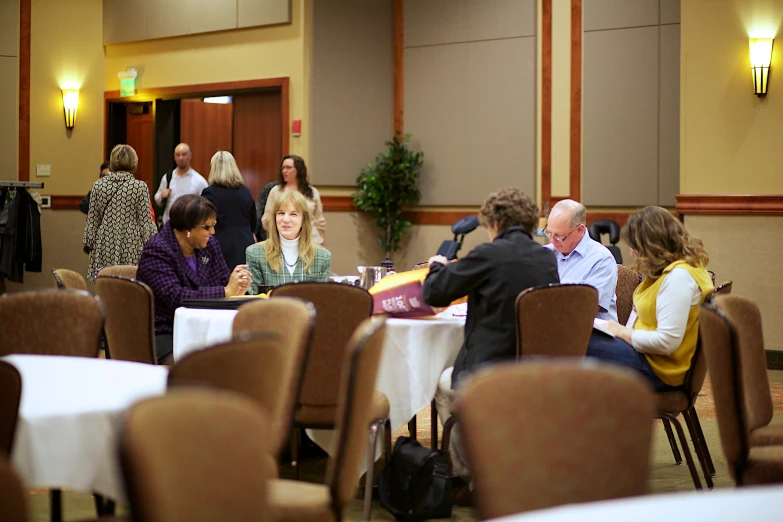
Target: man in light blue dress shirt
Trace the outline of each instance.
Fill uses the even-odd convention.
[[[617,264],[611,252],[600,243],[590,238],[586,226],[586,211],[584,205],[572,200],[563,200],[554,205],[548,217],[546,228],[544,232],[551,242],[544,246],[555,252],[561,283],[577,283],[590,285],[598,289],[599,311],[596,317],[601,319],[617,321],[616,300],[615,291],[618,277]]]

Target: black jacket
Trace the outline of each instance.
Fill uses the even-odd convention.
[[[268,197],[271,191],[278,183],[278,181],[272,181],[267,183],[259,195],[256,201],[257,219],[256,237],[258,242],[264,241],[268,238],[268,234],[262,225],[262,219]]]
[[[23,271],[42,272],[42,243],[40,221],[40,214],[37,203],[25,189],[18,189],[12,201],[8,218],[3,235],[2,246],[0,250],[0,279],[6,278],[15,282],[23,283]],[[5,199],[5,191],[0,191],[0,199]]]
[[[215,237],[220,245],[223,256],[229,268],[233,269],[236,265],[245,264],[245,249],[254,243],[253,232],[256,226],[256,207],[248,187],[230,188],[212,185],[204,189],[201,195],[214,203],[218,211]]]
[[[519,293],[530,287],[559,282],[556,259],[553,253],[535,242],[530,234],[519,227],[509,227],[495,238],[493,242],[479,245],[465,257],[447,265],[433,263],[423,286],[423,300],[433,306],[448,306],[450,302],[463,296],[468,295],[468,313],[466,321],[464,343],[457,356],[452,375],[452,388],[457,384],[461,374],[468,374],[485,363],[513,358],[516,353],[516,333],[515,300]]]

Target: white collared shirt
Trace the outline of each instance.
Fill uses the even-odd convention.
[[[208,186],[207,180],[191,167],[184,175],[180,175],[175,168],[170,187],[166,187],[167,177],[165,174],[162,178],[159,188],[154,197],[156,204],[160,205],[162,201],[162,190],[166,188],[170,188],[171,192],[166,202],[166,207],[162,218],[164,223],[169,220],[169,212],[172,205],[176,199],[183,195],[190,194],[201,195],[202,190]]]

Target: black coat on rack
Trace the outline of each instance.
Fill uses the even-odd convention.
[[[16,193],[11,201],[7,220],[0,245],[0,279],[6,278],[12,281],[23,283],[23,271],[34,272],[42,272],[42,246],[40,222],[40,214],[37,203],[25,189],[17,189]],[[6,202],[6,193],[9,187],[1,187],[0,192],[0,201]]]

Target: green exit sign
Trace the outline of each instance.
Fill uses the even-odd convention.
[[[136,94],[136,78],[124,78],[120,80],[120,88],[121,96],[132,96]]]

